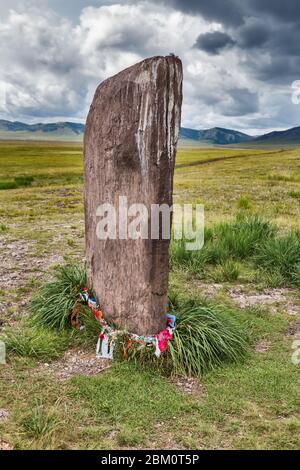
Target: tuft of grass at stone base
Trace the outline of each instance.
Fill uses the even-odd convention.
[[[24,322],[16,327],[7,327],[1,337],[6,346],[6,350],[9,356],[12,354],[23,357],[29,357],[45,361],[52,360],[58,358],[67,350],[71,343],[71,336],[69,332],[64,332],[58,333],[47,328],[43,327],[36,327],[28,322]]]

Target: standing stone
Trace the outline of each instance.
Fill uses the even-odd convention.
[[[127,196],[129,206],[134,203],[144,203],[148,209],[150,218],[152,204],[165,204],[172,205],[173,177],[176,151],[180,122],[182,97],[182,64],[178,58],[172,55],[165,57],[160,56],[147,59],[131,67],[104,81],[97,89],[88,115],[84,140],[85,178],[85,205],[86,249],[89,283],[96,295],[105,317],[131,332],[139,334],[157,334],[165,325],[165,314],[168,308],[169,240],[151,240],[149,231],[149,239],[119,239],[117,230],[117,239],[98,240],[96,233],[96,228],[100,218],[96,216],[97,207],[104,203],[112,203],[117,209],[119,205],[119,196]]]

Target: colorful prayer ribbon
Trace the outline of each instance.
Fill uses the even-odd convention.
[[[102,330],[99,336],[96,349],[96,356],[102,358],[113,359],[113,354],[115,342],[115,338],[119,335],[125,335],[129,338],[124,350],[123,356],[124,358],[134,341],[135,342],[143,344],[147,346],[153,344],[155,348],[154,354],[158,357],[168,348],[168,342],[172,340],[173,333],[176,323],[176,316],[172,314],[167,314],[167,325],[164,330],[155,335],[149,335],[145,336],[127,332],[122,330],[117,330],[112,326],[103,318],[103,314],[97,301],[91,294],[86,286],[80,294],[81,300],[89,307],[97,321],[101,324]]]

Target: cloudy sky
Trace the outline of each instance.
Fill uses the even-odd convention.
[[[292,104],[292,82],[300,79],[300,0],[294,0],[118,0],[0,0],[0,118],[30,122],[65,120],[84,121],[96,86],[104,79],[148,56],[174,53],[182,58],[184,69],[184,100],[182,126],[200,129],[216,126],[238,129],[253,134],[300,125],[300,105]]]

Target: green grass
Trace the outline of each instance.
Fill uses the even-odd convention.
[[[1,224],[0,227],[0,232],[6,232],[10,229],[9,228],[7,225],[3,224]]]
[[[277,149],[272,150],[234,149],[181,149],[177,157],[177,170],[175,174],[175,202],[200,202],[204,204],[206,224],[209,224],[234,218],[240,198],[246,196],[251,203],[251,208],[247,210],[263,214],[265,218],[274,220],[280,228],[294,227],[299,228],[300,207],[290,195],[291,191],[299,191],[300,174],[298,164],[299,158],[298,149],[282,151]],[[289,175],[288,181],[287,178],[269,179],[268,174]],[[281,203],[280,211],[276,211],[276,206]]]
[[[177,318],[177,325],[174,334],[173,340],[170,344],[170,353],[172,362],[173,372],[181,375],[196,376],[201,377],[205,371],[212,369],[226,361],[233,362],[243,362],[247,349],[247,344],[245,334],[233,310],[223,305],[207,305],[196,302],[189,301],[184,303],[176,314]]]
[[[169,376],[202,377],[205,372],[228,362],[243,362],[249,348],[249,341],[243,325],[239,321],[237,312],[225,305],[220,305],[197,299],[193,300],[183,298],[177,302],[174,312],[176,316],[176,327],[172,340],[169,344],[169,349],[157,359],[152,348],[142,348],[138,345],[133,344],[127,352],[125,359],[142,367],[146,370],[155,370],[164,375]],[[115,358],[123,357],[124,347],[128,340],[125,336],[116,347]],[[174,306],[174,292],[169,303]]]
[[[50,413],[45,411],[44,406],[37,401],[36,405],[33,407],[23,419],[22,424],[24,430],[29,437],[37,439],[45,438],[49,439],[54,433],[56,428],[59,424],[56,418],[55,413]]]
[[[242,262],[245,269],[251,265],[257,277],[262,276],[265,280],[265,284],[274,287],[299,285],[300,259],[300,238],[299,231],[293,229],[285,235],[278,233],[278,227],[256,215],[239,215],[234,221],[223,223],[219,223],[206,230],[205,244],[201,250],[195,252],[186,250],[186,240],[173,240],[171,246],[171,258],[172,264],[175,269],[181,266],[193,275],[197,275],[200,278],[210,278],[217,282],[233,282],[238,280],[241,274]],[[210,269],[213,265],[216,269]]]
[[[67,350],[71,343],[70,333],[62,332],[59,334],[46,328],[39,327],[38,328],[29,323],[24,322],[24,323],[17,327],[8,327],[0,338],[5,342],[8,355],[15,355],[23,357],[29,357],[44,361],[47,361],[55,359],[59,357]]]
[[[250,209],[251,207],[251,203],[249,199],[245,196],[241,196],[239,200],[238,201],[237,205],[238,209]]]
[[[223,262],[218,266],[216,268],[212,274],[211,275],[212,279],[216,282],[230,282],[237,281],[240,275],[240,268],[238,263],[231,259],[228,259]]]
[[[15,189],[19,188],[18,187],[18,184],[14,181],[0,181],[0,190]]]
[[[289,196],[296,199],[300,199],[300,191],[290,191]]]
[[[80,298],[80,292],[86,283],[86,271],[84,265],[67,264],[67,265],[57,267],[55,271],[55,276],[53,281],[47,283],[38,290],[33,297],[31,303],[31,317],[34,324],[39,325],[45,325],[51,328],[58,328],[62,329],[69,325],[69,317],[76,303]]]
[[[240,216],[235,220],[236,221],[218,224],[214,229],[214,233],[215,239],[212,244],[211,251],[211,257],[214,262],[222,260],[231,257],[234,259],[241,260],[248,258],[255,252],[259,244],[263,241],[274,237],[276,230],[274,226],[270,222],[266,221],[257,215],[253,216]]]
[[[112,369],[94,377],[80,376],[62,381],[42,364],[53,359],[61,360],[68,343],[80,349],[95,347],[98,326],[88,312],[83,312],[86,329],[80,333],[63,333],[64,329],[51,331],[43,326],[32,326],[24,317],[30,312],[21,304],[51,277],[50,266],[63,263],[64,256],[81,264],[84,257],[84,225],[82,195],[82,146],[76,145],[12,142],[0,143],[0,182],[10,182],[21,175],[35,178],[30,185],[0,192],[1,271],[6,280],[1,288],[1,333],[14,331],[14,340],[8,350],[7,365],[0,368],[0,407],[9,411],[9,420],[0,422],[0,438],[16,449],[114,449],[118,448],[241,449],[299,449],[299,369],[291,360],[294,337],[289,334],[298,317],[287,313],[290,306],[299,310],[299,267],[296,262],[292,270],[286,269],[281,244],[278,258],[277,240],[281,240],[300,230],[299,180],[299,150],[259,149],[180,149],[177,156],[174,190],[174,203],[203,203],[205,207],[206,246],[197,256],[181,252],[182,261],[172,252],[171,290],[170,301],[177,311],[185,298],[197,298],[197,303],[206,306],[222,305],[226,313],[233,312],[233,320],[250,341],[250,352],[236,362],[226,361],[201,375],[200,389],[190,395],[179,390],[170,379],[128,363],[114,363]],[[272,306],[261,302],[250,308],[238,309],[230,293],[241,286],[246,294],[262,294],[267,285],[272,292],[274,287],[287,285],[286,272],[291,288],[283,290],[283,300],[275,303],[275,314]],[[255,223],[255,229],[242,228],[239,212],[252,221],[257,213],[260,219],[277,228],[279,232],[257,242],[260,224]],[[267,265],[254,260],[259,247],[268,244]],[[269,346],[265,352],[256,352],[256,344],[264,340]],[[226,251],[219,237],[225,224]],[[201,302],[207,288],[213,302]],[[232,240],[234,230],[240,234],[238,243]],[[251,239],[251,248],[243,242],[244,237]],[[16,272],[23,273],[17,278],[10,277]],[[14,252],[20,256],[19,260],[10,255]]]
[[[211,278],[218,282],[237,281],[241,272],[240,262],[247,262],[253,258],[263,244],[270,240],[274,240],[278,229],[270,222],[257,215],[245,215],[239,213],[234,221],[219,223],[206,228],[204,246],[201,250],[195,251],[187,251],[185,240],[173,240],[171,246],[171,262],[175,269],[181,266],[193,275],[203,278]],[[213,271],[209,270],[209,266],[217,266]]]
[[[119,445],[131,445],[144,444],[155,432],[155,425],[159,422],[163,424],[171,420],[176,426],[176,421],[182,416],[196,409],[195,404],[187,398],[183,401],[181,394],[177,392],[174,386],[168,383],[158,375],[130,365],[122,364],[103,376],[95,377],[88,380],[83,376],[72,380],[74,387],[72,394],[74,400],[83,399],[93,414],[94,420],[97,424],[101,423],[106,426],[108,433],[110,429],[118,429],[116,438]]]
[[[298,233],[292,232],[287,235],[279,237],[274,239],[270,239],[261,244],[256,254],[255,258],[257,265],[264,268],[271,273],[278,273],[283,279],[285,284],[291,284],[299,282],[300,252],[300,238]]]
[[[34,181],[34,177],[30,176],[16,176],[13,181],[0,181],[0,190],[15,189],[30,186],[33,181]]]
[[[261,269],[256,273],[256,277],[258,281],[258,282],[262,280],[264,285],[271,288],[278,288],[286,286],[287,282],[285,277],[282,274],[277,268],[269,270]],[[295,284],[294,280],[292,283]]]

